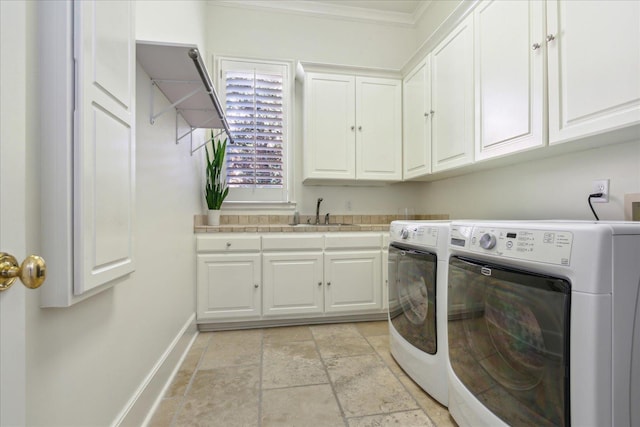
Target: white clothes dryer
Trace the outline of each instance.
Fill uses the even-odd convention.
[[[640,426],[640,249],[640,223],[570,222],[555,221],[527,222],[483,222],[453,221],[450,230],[448,275],[449,411],[460,426],[495,426],[518,425],[552,426]]]
[[[435,399],[444,405],[448,405],[446,316],[447,274],[449,221],[393,221],[390,226],[389,265],[389,309],[390,347],[392,355],[405,372],[422,388]]]

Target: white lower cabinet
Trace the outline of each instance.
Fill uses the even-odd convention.
[[[322,313],[324,305],[323,258],[324,235],[306,234],[290,235],[275,234],[263,236],[263,313],[265,317],[288,315],[305,315]]]
[[[196,236],[197,264],[197,320],[230,320],[239,321],[261,319],[261,283],[262,275],[260,250],[261,246],[260,236],[253,234],[238,234],[234,236],[221,234],[217,236]]]
[[[261,318],[261,291],[260,287],[261,277],[261,262],[259,253],[249,254],[223,253],[225,254],[198,254],[197,259],[197,319],[226,319],[247,320]]]
[[[381,301],[381,250],[355,250],[351,251],[326,253],[324,267],[326,286],[325,312],[342,312],[347,311],[352,312],[382,308]]]
[[[197,319],[199,324],[214,323],[292,321],[303,319],[333,318],[338,316],[384,314],[382,300],[383,290],[382,233],[370,232],[357,233],[304,233],[226,234],[197,236]]]

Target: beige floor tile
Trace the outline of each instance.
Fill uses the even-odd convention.
[[[303,385],[328,383],[328,379],[321,360],[313,341],[298,341],[300,342],[282,343],[272,343],[264,345],[262,386],[264,389],[288,387]]]
[[[360,336],[359,332],[354,323],[340,323],[336,324],[330,324],[314,325],[309,327],[313,335],[316,340],[320,339],[340,337],[355,337]]]
[[[187,395],[189,397],[209,397],[213,399],[221,398],[236,394],[240,395],[244,395],[246,391],[258,392],[260,385],[260,365],[241,365],[243,366],[225,367],[209,370],[198,370],[195,375],[192,383]]]
[[[338,398],[347,417],[352,417],[394,412],[418,408],[415,401],[389,369],[374,355],[359,356],[329,359],[325,363]]]
[[[348,419],[348,423],[349,427],[381,427],[385,426],[412,427],[437,427],[428,416],[421,410],[412,410],[414,411],[399,412],[383,415],[378,415]]]
[[[263,407],[262,412],[262,427],[268,427],[300,426],[327,427],[343,426],[344,424],[339,408],[329,384],[269,390],[264,390],[262,400]]]
[[[246,330],[244,331],[236,331],[214,332],[210,340],[209,344],[200,364],[200,369],[211,369],[224,366],[230,366],[252,364],[260,364],[262,341],[262,330]]]
[[[166,398],[181,397],[185,396],[186,390],[193,375],[193,371],[179,370],[176,374],[164,397]]]
[[[164,398],[160,403],[148,425],[148,427],[169,427],[182,401],[182,398]]]
[[[311,329],[321,355],[323,359],[338,357],[370,354],[375,351],[353,324],[338,324],[334,325],[324,325],[312,326]]]
[[[234,425],[251,426],[258,424],[260,365],[244,365],[240,366],[224,367],[217,369],[197,371],[183,404],[175,420],[175,426],[230,426]]]
[[[404,373],[401,367],[397,363],[393,357],[390,351],[389,344],[389,336],[371,336],[366,338],[367,340],[384,362],[394,374],[399,375]]]
[[[283,342],[304,341],[308,341],[314,339],[308,326],[292,326],[290,327],[283,327],[269,328],[264,330],[264,342],[267,343]]]
[[[434,399],[427,393],[409,377],[404,372],[398,376],[398,377],[402,383],[424,411],[435,421],[437,419],[442,419],[448,417],[449,413],[447,408]]]
[[[194,342],[191,348],[191,350],[198,349],[203,349],[207,347],[209,343],[209,341],[213,333],[209,332],[200,332],[194,341]]]
[[[447,413],[437,417],[432,416],[431,418],[436,425],[438,427],[458,427],[457,423],[455,421],[450,415],[448,412]]]
[[[389,332],[389,326],[388,321],[376,321],[374,322],[365,322],[357,323],[356,327],[360,332],[363,336],[367,337],[372,336],[384,335],[388,336]]]

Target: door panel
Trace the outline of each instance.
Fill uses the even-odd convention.
[[[8,1],[0,1],[0,113],[0,251],[10,253],[19,260],[24,259],[26,218],[25,201],[26,181],[25,162],[26,116],[26,47],[25,43],[26,13],[26,2]],[[0,293],[0,425],[26,425],[25,358],[25,288],[18,282],[9,289]]]

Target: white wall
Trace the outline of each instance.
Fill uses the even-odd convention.
[[[210,2],[208,10],[208,46],[212,54],[294,61],[301,61],[395,70],[399,70],[417,48],[415,31],[411,28],[349,20],[315,17],[291,13],[223,6]],[[318,196],[324,198],[322,211],[335,214],[396,213],[397,207],[415,204],[413,197],[419,184],[402,184],[374,187],[351,187],[328,185],[312,186],[302,185],[302,116],[300,92],[301,86],[296,84],[297,104],[293,142],[295,175],[294,180],[294,200],[298,203],[297,210],[304,215],[314,213]],[[346,207],[350,201],[351,211]]]
[[[200,157],[190,157],[188,145],[175,146],[174,117],[170,114],[161,117],[152,127],[149,123],[149,80],[138,65],[137,73],[136,198],[136,232],[135,237],[137,268],[134,273],[118,282],[113,288],[69,308],[40,309],[38,291],[29,292],[27,304],[27,424],[33,426],[105,426],[114,422],[154,366],[195,311],[195,262],[193,228],[193,214],[201,212],[200,177]],[[182,36],[184,42],[204,42],[204,4],[200,2],[154,2],[153,8],[145,2],[138,2],[137,22],[147,40],[167,35],[167,28]],[[37,124],[38,98],[33,89],[28,96],[28,115]],[[30,197],[33,210],[27,225],[38,228],[40,208],[36,198]],[[30,194],[38,194],[36,169],[30,169],[29,176]],[[34,39],[36,24],[33,13],[24,33],[29,41]],[[42,237],[31,235],[28,240],[29,249],[36,253]],[[27,140],[27,152],[37,154],[39,141],[34,138]],[[158,104],[167,105],[163,97],[156,97]],[[173,21],[175,15],[186,19]]]
[[[560,155],[541,160],[526,162],[424,184],[421,200],[427,208],[451,214],[451,218],[506,219],[595,219],[586,201],[594,179],[610,179],[610,203],[593,203],[595,210],[601,220],[624,220],[624,194],[640,192],[640,140]]]

